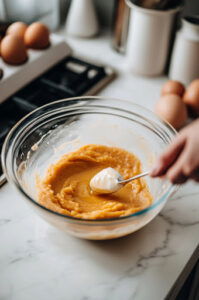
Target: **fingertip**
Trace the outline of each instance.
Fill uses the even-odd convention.
[[[157,175],[156,176],[157,173],[155,168],[151,170],[149,174],[150,177],[156,177]]]
[[[159,176],[159,174],[161,170],[161,166],[159,165],[155,165],[155,167],[151,170],[150,175],[151,177],[155,177]]]
[[[156,163],[154,167],[152,169],[150,173],[150,176],[153,177],[157,177],[165,174],[166,166],[166,165],[160,157],[159,159]]]
[[[182,184],[186,182],[188,178],[179,170],[170,170],[167,174],[166,176],[171,183],[174,184]]]
[[[172,168],[170,169],[169,169],[166,175],[167,178],[170,182],[174,184],[176,179],[179,174],[180,173],[176,170]]]

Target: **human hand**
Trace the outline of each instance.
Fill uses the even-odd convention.
[[[188,179],[192,179],[199,182],[199,119],[198,119],[180,131],[179,135],[177,136],[171,144],[166,150],[159,158],[154,168],[151,172],[151,177],[157,177],[165,175],[172,183],[177,184],[185,183]]]

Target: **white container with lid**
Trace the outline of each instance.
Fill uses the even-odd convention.
[[[184,17],[182,21],[182,27],[177,34],[176,40],[174,46],[169,72],[169,76],[171,79],[180,81],[185,84],[189,84],[193,80],[199,77],[199,15],[194,17]]]
[[[167,61],[172,31],[176,15],[181,9],[181,7],[175,7],[175,8],[163,11],[159,10],[147,9],[143,8],[132,3],[130,0],[126,0],[127,5],[131,8],[129,30],[128,40],[127,47],[127,60],[129,68],[134,72],[142,75],[149,76],[153,76],[162,74],[165,69],[166,63]]]

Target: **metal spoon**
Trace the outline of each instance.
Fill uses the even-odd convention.
[[[106,194],[113,193],[121,189],[124,185],[125,184],[131,181],[145,176],[149,174],[151,172],[145,172],[132,177],[124,180],[120,174],[114,169],[110,167],[104,169],[98,173],[91,179],[90,183],[90,187],[93,192],[101,194]]]
[[[118,183],[125,184],[123,183],[127,183],[136,179],[149,175],[150,172],[148,171],[137,175],[125,180],[119,180],[118,178]]]

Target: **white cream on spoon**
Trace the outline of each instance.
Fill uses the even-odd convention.
[[[118,172],[114,169],[110,167],[104,169],[98,173],[91,179],[90,184],[90,188],[91,188],[93,192],[98,193],[106,194],[115,192],[122,188],[124,184],[129,182],[135,179],[145,176],[149,174],[149,172],[146,172],[135,176],[128,179],[124,180],[123,179],[119,172]]]
[[[121,175],[114,169],[110,167],[104,169],[98,173],[92,178],[90,182],[90,186],[92,190],[93,191],[97,193],[111,193],[115,192],[120,189],[123,185],[119,183],[119,179],[123,180],[122,179]]]

